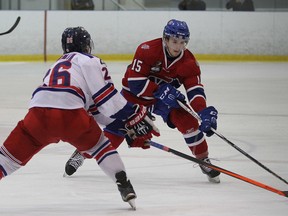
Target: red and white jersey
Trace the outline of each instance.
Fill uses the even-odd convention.
[[[30,103],[30,107],[46,107],[64,109],[74,109],[83,108],[88,111],[92,104],[93,104],[92,108],[102,113],[106,116],[110,117],[117,113],[120,110],[124,108],[127,102],[121,94],[115,89],[106,65],[101,59],[92,55],[75,52],[71,52],[63,55],[57,61],[47,72],[43,80],[43,84],[37,88],[34,92]],[[122,118],[124,119],[128,116],[124,116]]]
[[[170,84],[177,88],[183,85],[186,91],[188,99],[192,107],[197,111],[199,111],[206,107],[206,98],[203,86],[201,83],[201,73],[200,68],[193,54],[187,49],[183,51],[177,58],[169,59],[169,57],[166,53],[162,38],[158,38],[141,44],[138,47],[134,56],[132,64],[128,66],[127,70],[123,79],[122,78],[123,92],[126,99],[132,102],[142,104],[148,106],[152,105],[156,101],[153,94],[158,88],[162,84],[165,82]]]

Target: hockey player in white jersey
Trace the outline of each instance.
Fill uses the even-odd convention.
[[[83,155],[88,158],[94,158],[103,171],[116,183],[121,194],[123,201],[128,202],[135,209],[134,201],[136,194],[131,183],[127,178],[124,165],[118,153],[92,116],[89,114],[88,109],[92,107],[96,111],[100,112],[110,118],[117,119],[125,125],[125,133],[133,140],[135,139],[143,141],[151,138],[153,134],[159,137],[159,132],[147,114],[145,107],[128,103],[120,93],[115,88],[113,84],[106,65],[98,58],[90,54],[93,44],[89,33],[82,27],[66,28],[62,35],[62,46],[64,53],[50,68],[47,72],[41,85],[33,92],[28,113],[17,125],[0,148],[0,179],[11,174],[23,166],[36,154],[43,148],[51,143],[57,143],[61,140],[69,143],[75,147]]]

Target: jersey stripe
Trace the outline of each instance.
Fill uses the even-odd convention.
[[[98,107],[105,103],[106,102],[110,99],[116,94],[117,94],[117,91],[112,83],[110,83],[108,84],[95,94],[92,97],[95,103]]]
[[[75,87],[71,86],[67,87],[63,86],[55,86],[51,87],[47,86],[40,86],[33,92],[32,97],[33,98],[35,94],[41,91],[45,91],[58,92],[67,92],[74,95],[78,97],[82,100],[84,104],[86,103],[86,99],[82,91],[79,89]]]

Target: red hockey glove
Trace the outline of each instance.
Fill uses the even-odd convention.
[[[145,140],[147,139],[151,139],[152,138],[152,134],[156,136],[160,136],[159,130],[154,124],[152,120],[148,115],[146,107],[145,107],[141,105],[134,105],[135,111],[133,115],[129,117],[125,125],[126,134],[132,139],[134,140],[139,137],[140,137]]]
[[[146,139],[143,137],[137,137],[134,139],[133,139],[128,135],[126,135],[125,138],[127,143],[129,147],[136,148],[149,149],[150,147],[150,143],[149,145],[150,139]]]

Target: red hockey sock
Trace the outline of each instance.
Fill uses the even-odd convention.
[[[198,159],[202,159],[208,157],[208,148],[206,140],[203,141],[203,142],[198,145],[191,147],[189,147],[193,154]]]

